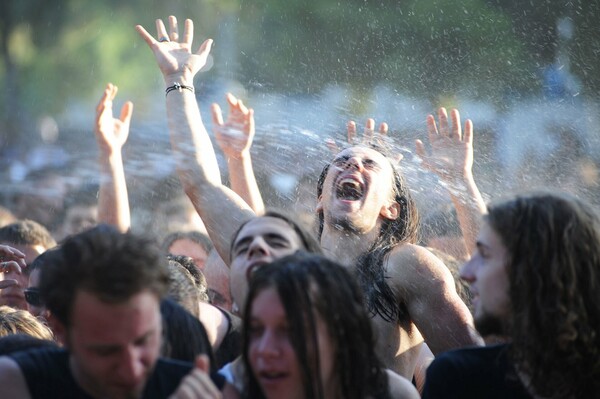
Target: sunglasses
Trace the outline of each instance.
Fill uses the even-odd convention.
[[[43,306],[43,302],[41,298],[40,292],[38,288],[29,288],[24,290],[24,294],[26,302],[30,305],[33,306],[37,307],[41,307]]]

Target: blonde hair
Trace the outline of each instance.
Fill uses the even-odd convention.
[[[13,334],[26,334],[38,338],[48,340],[53,340],[53,334],[51,330],[27,311],[15,309],[7,306],[0,306],[0,337],[7,336]]]

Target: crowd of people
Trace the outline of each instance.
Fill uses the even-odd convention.
[[[134,105],[127,101],[116,118],[112,111],[118,87],[108,83],[96,110],[95,130],[100,156],[100,185],[69,196],[64,219],[6,217],[0,230],[0,385],[5,398],[363,398],[600,398],[600,241],[600,218],[595,207],[567,193],[527,193],[486,205],[473,179],[473,123],[469,120],[462,124],[459,111],[442,109],[427,117],[428,145],[417,139],[416,150],[424,168],[438,175],[448,189],[452,207],[421,236],[419,210],[402,173],[402,161],[390,143],[387,124],[368,120],[361,136],[354,122],[347,124],[348,141],[322,170],[315,188],[316,220],[314,232],[297,217],[265,206],[254,174],[250,150],[254,134],[254,112],[232,94],[226,94],[229,109],[226,119],[218,104],[211,107],[215,140],[227,159],[229,186],[223,183],[213,144],[203,123],[193,85],[197,74],[205,65],[213,43],[209,38],[193,51],[193,22],[186,19],[182,34],[174,16],[156,22],[156,37],[139,24],[136,29],[153,53],[165,83],[168,128],[178,179],[202,231],[164,231],[162,243],[146,234],[133,233],[122,150],[128,136]]]

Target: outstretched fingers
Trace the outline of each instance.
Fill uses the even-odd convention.
[[[364,135],[364,140],[365,142],[369,142],[373,139],[375,127],[375,120],[371,118],[368,118],[365,124]]]
[[[354,144],[354,140],[356,136],[356,123],[353,121],[349,121],[347,124],[347,138],[348,144]]]
[[[460,117],[459,111],[457,109],[453,109],[451,112],[452,127],[451,132],[451,136],[449,136],[453,139],[460,140],[462,136]]]
[[[171,15],[170,17],[169,15],[169,31],[170,29],[169,37],[171,41],[178,42],[179,38],[178,25],[176,17]]]
[[[431,114],[427,116],[426,121],[427,128],[428,132],[428,136],[430,143],[434,142],[438,137],[439,135],[435,119],[435,117]]]
[[[464,142],[469,144],[472,145],[473,141],[473,124],[471,120],[469,119],[468,118],[465,122],[465,129],[463,139]]]
[[[448,137],[449,135],[449,130],[448,117],[446,109],[444,107],[440,107],[438,110],[439,129],[438,133],[442,136]]]
[[[203,64],[205,64],[206,60],[207,59],[210,52],[213,44],[213,40],[211,39],[207,39],[201,44],[196,53],[201,59]]]
[[[384,136],[387,135],[389,128],[388,124],[386,122],[382,122],[379,127],[379,134],[384,135]]]
[[[220,127],[223,126],[224,123],[220,106],[216,103],[213,103],[211,107],[211,112],[213,124]]]
[[[131,101],[127,101],[123,106],[121,110],[120,119],[123,124],[128,125],[130,124],[130,121],[132,116],[133,108],[133,104]]]
[[[166,29],[162,19],[156,19],[156,23],[157,35],[158,41],[167,41],[169,40],[169,36]]]
[[[185,20],[184,29],[184,34],[183,38],[182,43],[188,45],[190,48],[193,40],[193,32],[194,28],[193,26],[193,22],[190,18]]]
[[[138,33],[143,39],[150,47],[153,47],[158,43],[151,34],[146,31],[144,27],[140,25],[136,25],[135,28]]]

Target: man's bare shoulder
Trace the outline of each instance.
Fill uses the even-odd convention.
[[[440,268],[446,268],[442,261],[426,248],[415,244],[406,243],[395,247],[390,253],[387,265],[391,272],[396,269],[400,269],[404,272],[408,271],[411,269],[417,269],[421,270],[425,267],[427,269],[431,269],[435,271]]]
[[[13,398],[30,398],[29,392],[26,383],[25,379],[17,363],[9,357],[5,356],[0,356],[0,386],[2,390],[2,398],[12,399]]]
[[[394,281],[395,285],[403,285],[407,284],[411,285],[435,281],[452,281],[452,277],[448,269],[441,260],[428,250],[421,246],[413,244],[404,244],[396,247],[391,251],[386,266],[386,270],[390,278]]]

